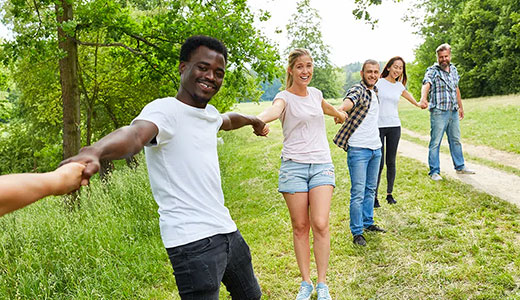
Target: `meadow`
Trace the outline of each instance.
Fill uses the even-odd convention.
[[[330,214],[331,252],[328,281],[333,299],[520,299],[520,211],[517,207],[452,180],[433,182],[427,176],[427,167],[405,157],[398,157],[398,169],[394,195],[399,204],[391,206],[384,203],[375,212],[376,223],[388,231],[383,234],[367,234],[368,247],[362,248],[353,245],[348,223],[349,180],[345,152],[331,143],[331,151],[336,171],[336,185]],[[150,191],[143,156],[137,170],[129,170],[120,163],[108,183],[103,184],[96,178],[81,194],[81,207],[73,212],[65,209],[62,198],[51,197],[19,211],[0,218],[0,299],[179,299],[171,267],[159,236],[157,208]],[[251,249],[255,271],[266,299],[294,299],[301,280],[293,252],[290,219],[283,197],[276,191],[282,136],[280,122],[273,122],[269,137],[256,137],[248,127],[235,131],[218,133],[224,143],[219,146],[222,180],[227,206]],[[236,111],[256,114],[271,103],[237,105]],[[504,129],[494,123],[488,126],[486,139],[494,140],[494,133]],[[327,117],[328,134],[331,139],[339,127]],[[518,114],[508,108],[503,111],[515,113],[501,118],[515,121]],[[493,104],[485,110],[502,111],[502,106]],[[475,113],[476,123],[488,122],[486,118]],[[220,299],[229,299],[223,286]],[[471,110],[470,101],[465,102],[469,119]],[[423,124],[413,129],[421,133]],[[505,127],[510,132],[519,127]],[[383,179],[381,191],[386,187]]]

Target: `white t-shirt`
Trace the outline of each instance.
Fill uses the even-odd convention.
[[[145,151],[150,183],[154,198],[158,205],[160,231],[164,246],[168,248],[182,245],[218,234],[234,232],[237,228],[228,210],[224,205],[224,198],[222,189],[217,150],[217,134],[223,121],[216,108],[208,104],[205,109],[195,108],[171,97],[156,100],[148,104],[134,120],[145,120],[153,123],[159,128],[155,143],[146,146]]]
[[[388,127],[394,127],[401,126],[401,124],[398,113],[398,103],[401,95],[405,88],[401,82],[399,81],[392,83],[387,80],[383,78],[376,83],[378,90],[378,95],[380,102],[380,107],[378,124],[379,128]]]
[[[350,147],[355,147],[366,148],[374,150],[381,148],[382,144],[381,143],[378,126],[379,102],[376,94],[373,90],[369,90],[372,94],[369,111],[359,126],[354,132],[347,142]]]
[[[284,138],[283,144],[282,155],[283,160],[291,160],[301,163],[331,163],[332,161],[326,134],[324,116],[322,108],[322,102],[323,98],[321,90],[311,87],[307,87],[307,96],[299,96],[285,90],[278,93],[274,98],[284,100],[285,104],[285,108],[280,117],[282,125]]]

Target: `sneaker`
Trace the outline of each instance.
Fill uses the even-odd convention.
[[[371,225],[364,229],[367,231],[376,232],[382,232],[382,233],[386,232],[385,230],[381,228],[374,224]]]
[[[374,208],[379,208],[380,206],[379,202],[377,198],[377,196],[374,200]]]
[[[387,202],[390,204],[396,204],[397,202],[393,197],[391,194],[388,194],[386,198]]]
[[[435,173],[436,174],[433,174],[430,176],[433,181],[439,181],[443,179],[439,174]]]
[[[456,173],[459,174],[475,174],[475,171],[472,170],[465,167],[464,168],[460,170],[456,170]]]
[[[363,235],[354,235],[353,239],[353,243],[360,246],[366,246],[366,244],[367,244],[365,239]]]
[[[316,285],[317,296],[318,294],[317,300],[332,300],[331,295],[330,297],[328,286],[324,283],[318,283],[317,287]]]
[[[302,281],[296,300],[309,300],[314,289],[312,284],[305,281]]]

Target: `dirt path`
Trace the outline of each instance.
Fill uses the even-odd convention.
[[[520,207],[520,177],[509,173],[471,162],[466,161],[466,165],[477,173],[472,175],[462,175],[455,172],[451,158],[449,154],[440,153],[441,172],[441,176],[445,177],[447,176],[471,185],[479,190],[498,197]],[[427,165],[428,148],[402,139],[400,140],[398,154],[415,159]],[[508,157],[507,163],[501,159],[499,163],[508,165],[520,169],[520,167],[514,165],[520,165],[520,158],[513,154],[505,153]],[[470,152],[467,150],[473,148],[469,145],[463,143],[463,149],[472,155],[482,157],[491,160],[491,156],[487,156],[489,152]],[[403,129],[403,132],[411,136],[420,136],[415,133],[408,130]],[[491,149],[494,158],[497,150]]]
[[[480,157],[492,161],[496,162],[500,164],[512,167],[520,170],[520,155],[515,154],[499,150],[490,147],[484,146],[478,146],[469,144],[462,142],[463,151],[473,156]],[[413,137],[429,142],[430,138],[429,136],[424,136],[417,133],[408,129],[402,128],[402,133],[406,134]],[[442,145],[448,145],[447,142],[446,137],[444,137]]]

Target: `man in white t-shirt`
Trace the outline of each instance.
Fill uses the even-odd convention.
[[[62,163],[77,161],[87,165],[83,175],[84,181],[88,181],[91,176],[99,170],[99,161],[118,159],[134,155],[144,148],[152,192],[159,207],[161,237],[173,267],[179,293],[182,299],[218,299],[220,282],[225,284],[233,299],[261,299],[261,291],[253,271],[249,248],[242,237],[224,204],[217,150],[217,131],[222,130],[233,130],[251,124],[256,135],[266,135],[268,131],[263,122],[254,116],[247,116],[236,113],[220,114],[217,109],[208,103],[222,85],[227,61],[227,49],[219,40],[205,36],[192,36],[181,47],[179,71],[181,75],[180,87],[176,96],[156,100],[148,104],[129,126],[118,129],[91,146],[82,148],[79,154]]]
[[[334,141],[337,145],[347,151],[347,160],[351,182],[350,209],[350,227],[353,238],[353,243],[362,246],[366,246],[366,241],[363,235],[364,230],[375,232],[386,232],[374,224],[373,215],[375,193],[381,156],[381,141],[379,135],[378,123],[379,103],[377,96],[377,89],[375,85],[379,77],[379,63],[374,60],[366,60],[360,73],[362,81],[349,89],[339,110],[348,112],[349,117],[335,136]]]

